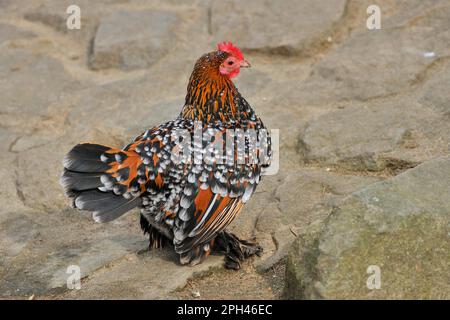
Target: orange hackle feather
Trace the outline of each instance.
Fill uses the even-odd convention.
[[[236,111],[235,98],[238,92],[231,80],[229,76],[219,73],[219,66],[224,62],[227,57],[232,56],[241,61],[245,59],[240,49],[235,46],[230,42],[222,42],[217,45],[218,51],[209,53],[202,56],[196,63],[190,78],[187,90],[186,102],[181,114],[185,118],[208,122],[218,120],[225,122],[230,120],[236,117]]]

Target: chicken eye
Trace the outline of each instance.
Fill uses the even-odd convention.
[[[229,66],[230,64],[230,66],[234,64],[234,62],[233,61],[229,61],[228,64]]]

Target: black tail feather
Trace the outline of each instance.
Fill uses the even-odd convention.
[[[98,188],[102,185],[100,177],[103,173],[88,173],[76,172],[65,169],[60,179],[60,183],[66,191],[67,190],[76,191],[80,191]]]
[[[106,192],[100,176],[105,175],[110,166],[106,163],[102,161],[102,156],[105,157],[104,153],[110,149],[109,147],[93,144],[79,144],[72,149],[66,156],[63,163],[65,168],[63,174],[61,175],[60,182],[64,189],[67,196],[72,198],[74,207],[79,209],[93,212],[93,217],[96,222],[106,222],[111,221],[119,217],[128,211],[140,205],[141,201],[140,197],[135,197],[119,195],[110,190]]]
[[[100,158],[102,154],[110,148],[104,146],[92,144],[78,144],[67,154],[63,161],[63,164],[66,169],[72,171],[88,173],[104,172],[110,168],[107,163],[102,162]]]

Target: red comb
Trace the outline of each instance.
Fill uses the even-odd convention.
[[[244,57],[240,49],[236,47],[230,42],[225,42],[225,41],[221,43],[218,43],[217,45],[217,49],[220,51],[226,52],[231,54],[237,58],[239,60],[244,60]]]

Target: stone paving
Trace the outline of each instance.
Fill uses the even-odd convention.
[[[221,281],[238,284],[237,276],[257,284],[267,298],[282,297],[264,277],[282,263],[298,235],[310,235],[311,226],[327,226],[330,214],[352,195],[448,153],[450,136],[450,2],[446,0],[369,0],[287,0],[282,2],[206,0],[170,1],[108,0],[99,1],[33,0],[26,1],[0,0],[0,247],[0,297],[71,298],[187,298],[179,291],[192,280],[200,293]],[[229,229],[245,238],[255,236],[265,249],[264,255],[249,262],[247,271],[234,274],[222,271],[222,258],[215,255],[199,266],[182,268],[169,251],[145,252],[146,240],[139,227],[137,210],[113,222],[102,225],[94,223],[89,216],[69,208],[58,181],[64,154],[79,141],[93,141],[107,145],[122,146],[146,129],[178,115],[183,103],[187,82],[195,60],[222,40],[231,40],[242,48],[253,68],[242,71],[235,84],[269,127],[280,129],[280,169],[277,175],[264,177],[255,195]],[[311,294],[301,292],[300,297],[351,297],[353,291],[333,288],[334,278],[330,275],[327,289]],[[73,3],[81,7],[81,30],[68,30],[66,8]],[[367,7],[372,4],[380,5],[382,29],[366,29]],[[68,290],[66,269],[71,265],[79,265],[82,277],[81,290]],[[254,293],[229,284],[227,296],[235,290],[239,297],[255,297]],[[423,172],[423,189],[449,187],[443,183],[430,184]],[[435,291],[427,290],[416,297],[434,297]],[[442,237],[426,239],[430,246]],[[324,243],[336,236],[327,232]],[[410,180],[421,186],[421,178]],[[447,176],[435,172],[436,179]],[[441,196],[450,201],[449,192]]]

